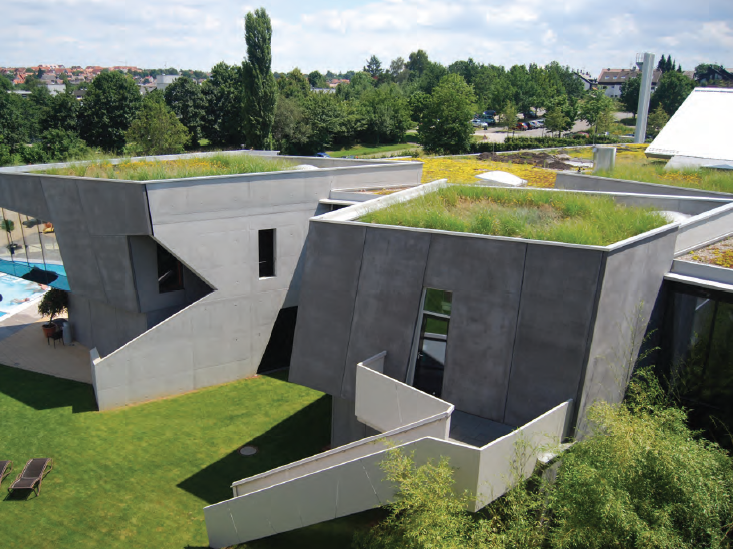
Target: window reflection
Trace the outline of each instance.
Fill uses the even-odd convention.
[[[42,284],[48,285],[67,290],[69,289],[64,268],[52,223],[0,207],[0,272],[8,274]]]

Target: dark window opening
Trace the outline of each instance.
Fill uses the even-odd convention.
[[[171,253],[157,243],[157,258],[158,280],[159,293],[165,293],[183,289],[184,288],[183,277],[183,265]]]
[[[262,278],[275,276],[275,229],[267,229],[263,230],[259,230],[258,238],[259,248],[259,277]]]
[[[437,398],[441,398],[446,358],[447,341],[452,303],[452,292],[445,290],[426,288],[423,306],[422,319],[420,328],[413,383],[414,387]]]

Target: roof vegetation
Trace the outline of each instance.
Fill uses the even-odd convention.
[[[619,164],[611,171],[600,171],[592,174],[598,176],[689,188],[728,193],[733,193],[733,171],[713,169],[664,170],[665,162],[650,162],[652,163]]]
[[[189,158],[161,161],[133,161],[127,158],[116,164],[112,164],[109,160],[73,165],[67,167],[47,169],[36,173],[95,178],[140,181],[161,180],[224,175],[272,172],[292,169],[295,165],[293,162],[269,157],[263,157],[245,154],[239,155],[227,155],[221,154],[207,157]]]
[[[566,192],[558,192],[455,185],[440,189],[417,198],[367,213],[360,220],[369,223],[422,228],[578,244],[606,246],[668,224],[664,215],[655,210],[623,206],[609,197]]]

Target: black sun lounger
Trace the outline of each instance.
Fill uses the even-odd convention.
[[[6,460],[4,461],[0,460],[0,484],[4,480],[5,476],[9,475],[9,474],[12,469],[12,461]]]
[[[36,458],[28,461],[23,469],[13,482],[8,489],[9,493],[13,490],[22,489],[36,490],[36,494],[40,496],[41,484],[44,477],[53,468],[53,460],[50,458]]]

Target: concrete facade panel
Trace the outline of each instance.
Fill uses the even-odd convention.
[[[604,252],[577,248],[550,246],[530,243],[528,247],[520,308],[504,419],[502,424],[521,425],[568,399],[575,398],[585,365],[588,341],[592,327]]]
[[[50,221],[51,217],[43,190],[40,177],[32,175],[17,176],[8,174],[0,173],[0,207],[4,208],[38,218],[44,221]]]
[[[588,425],[585,418],[588,407],[596,401],[618,402],[623,398],[627,382],[640,348],[665,275],[669,270],[673,258],[676,235],[676,230],[672,229],[608,256],[598,305],[598,311],[592,335],[587,370],[579,400],[580,406],[578,426],[582,435]]]
[[[91,250],[96,258],[100,276],[107,304],[134,313],[139,312],[138,299],[135,283],[135,279],[127,236],[91,236]]]
[[[434,235],[425,280],[425,287],[454,291],[449,330],[449,342],[447,347],[443,397],[462,411],[501,422],[503,418],[517,320],[527,244],[523,242],[502,241],[450,235]]]
[[[399,380],[404,380],[407,373],[411,345],[419,312],[425,269],[430,243],[430,234],[384,228],[369,228],[367,230],[354,310],[341,394],[343,398],[354,399],[356,364],[382,351],[387,351],[384,367],[384,374]]]
[[[151,228],[146,195],[144,185],[137,183],[107,181],[102,184],[97,180],[83,179],[77,179],[76,184],[82,209],[87,220],[89,230],[92,235],[151,235]]]
[[[366,231],[365,227],[319,223],[312,223],[310,227],[298,318],[295,333],[289,380],[335,395],[340,395],[360,271],[362,264],[362,254]]]

